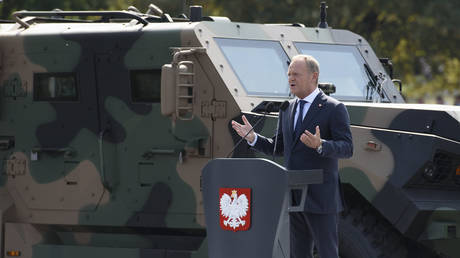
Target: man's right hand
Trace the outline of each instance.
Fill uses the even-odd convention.
[[[244,124],[241,124],[233,120],[232,121],[232,126],[235,131],[242,137],[243,137],[247,134],[248,134],[245,139],[249,142],[252,143],[255,139],[255,134],[253,130],[251,132],[252,126],[244,115],[243,114],[242,119]],[[249,134],[247,133],[250,131],[251,131]]]

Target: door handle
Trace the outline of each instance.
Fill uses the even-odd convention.
[[[153,156],[158,155],[174,155],[176,151],[173,149],[157,149],[153,148],[151,149],[146,151],[142,156],[144,159],[151,159]]]
[[[38,160],[38,154],[41,153],[49,153],[62,154],[65,158],[69,158],[73,157],[76,153],[76,152],[73,148],[69,147],[65,147],[61,148],[57,147],[33,147],[31,151],[31,160]]]

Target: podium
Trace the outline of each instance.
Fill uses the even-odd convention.
[[[213,159],[203,168],[202,179],[203,195],[207,233],[209,257],[216,258],[290,258],[289,225],[289,212],[303,211],[309,184],[318,184],[323,182],[322,170],[288,170],[274,162],[266,159],[250,158],[239,158],[225,159]],[[292,204],[291,190],[301,190],[301,200],[298,205]],[[239,214],[237,216],[228,214]]]

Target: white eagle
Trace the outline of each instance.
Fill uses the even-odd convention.
[[[237,195],[237,190],[232,190],[231,197],[227,194],[223,194],[220,200],[220,210],[223,217],[228,218],[223,222],[225,226],[229,225],[231,228],[235,229],[240,226],[244,226],[247,221],[240,219],[246,216],[248,209],[248,200],[245,194]]]

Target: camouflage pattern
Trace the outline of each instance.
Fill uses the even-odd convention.
[[[434,250],[454,257],[459,253],[460,199],[460,136],[460,108],[451,106],[406,105],[365,39],[349,31],[279,25],[265,25],[219,21],[150,23],[146,26],[128,20],[110,23],[32,23],[28,29],[17,23],[0,24],[0,154],[1,161],[0,190],[3,254],[7,258],[16,250],[24,257],[207,257],[206,234],[200,185],[201,170],[212,158],[225,157],[239,139],[230,127],[230,121],[246,114],[252,122],[262,115],[251,111],[263,101],[282,101],[287,98],[265,97],[249,95],[216,42],[215,38],[226,38],[277,41],[289,58],[299,53],[294,42],[352,45],[356,47],[372,71],[385,77],[382,88],[391,103],[345,102],[350,114],[355,149],[354,158],[340,162],[342,183],[357,193],[402,235]],[[183,75],[190,90],[177,90],[175,98],[160,99],[160,90],[176,87],[180,80],[160,83],[166,76],[160,69],[170,63],[172,73],[184,68]],[[427,168],[439,166],[439,159],[449,160],[447,175],[439,180],[427,181],[422,174]],[[265,135],[273,134],[277,123],[277,113],[271,113],[255,130]],[[243,145],[237,148],[233,157],[263,157]],[[161,106],[186,108],[189,117],[182,117],[181,111],[167,112]],[[190,62],[193,73],[180,65],[182,61]]]

